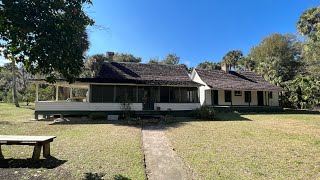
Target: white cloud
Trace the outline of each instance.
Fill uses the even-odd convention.
[[[0,66],[5,65],[3,64],[10,62],[2,56],[0,56]]]

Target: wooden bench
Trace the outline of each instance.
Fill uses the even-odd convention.
[[[50,142],[52,142],[54,138],[57,138],[54,136],[26,136],[8,135],[0,135],[0,159],[4,159],[1,148],[2,145],[25,145],[34,146],[34,150],[33,152],[32,159],[36,161],[40,159],[41,149],[42,146],[43,148],[43,156],[46,158],[50,157]]]

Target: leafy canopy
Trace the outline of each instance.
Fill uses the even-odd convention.
[[[306,63],[306,68],[310,74],[320,77],[320,7],[316,7],[308,10],[303,13],[300,18],[297,24],[297,28],[300,33],[301,34],[306,36],[307,37],[306,41],[303,46],[303,54],[304,60]]]
[[[27,70],[33,74],[46,74],[48,82],[54,82],[57,77],[57,73],[60,73],[67,81],[72,82],[81,72],[84,58],[83,54],[88,49],[89,45],[86,31],[86,27],[95,23],[86,14],[83,10],[84,5],[91,4],[91,0],[74,0],[70,1],[60,0],[50,1],[28,0],[2,0],[0,3],[0,32],[1,52],[6,58],[10,59],[14,62],[22,62]]]
[[[238,50],[231,50],[233,51],[229,51],[223,58],[223,62],[231,68],[231,67],[235,68],[238,66],[236,66],[238,61],[243,58],[243,54],[242,51]]]
[[[221,63],[219,62],[217,63],[207,61],[199,63],[197,67],[198,69],[211,70],[220,70],[221,68]]]

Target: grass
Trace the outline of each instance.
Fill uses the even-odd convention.
[[[0,168],[0,179],[91,179],[104,177],[106,179],[145,179],[143,163],[143,154],[141,148],[141,129],[138,127],[128,126],[124,123],[120,122],[116,124],[109,124],[104,121],[96,121],[92,122],[79,118],[73,121],[60,123],[51,121],[29,121],[34,118],[32,109],[20,108],[16,108],[10,104],[0,103],[0,134],[17,135],[53,135],[58,137],[51,144],[51,154],[54,158],[47,160],[43,160],[37,164],[33,164],[28,160],[24,160],[32,156],[33,147],[29,146],[2,146],[4,156],[7,159],[3,168]]]
[[[199,179],[320,179],[320,115],[304,114],[255,114],[242,115],[225,113],[217,115],[217,119],[222,121],[204,121],[182,122],[179,124],[168,125],[167,134],[172,143],[173,147],[182,158],[191,168]]]

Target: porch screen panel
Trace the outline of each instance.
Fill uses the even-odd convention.
[[[160,102],[167,103],[169,102],[169,96],[170,98],[169,91],[169,87],[160,87]]]
[[[194,87],[187,88],[183,87],[184,88],[180,88],[181,96],[181,102],[185,102],[184,103],[188,102],[192,103],[199,102],[198,93],[198,88]]]
[[[91,101],[93,102],[104,103],[113,102],[114,92],[114,86],[110,85],[111,86],[101,85],[92,85],[91,88]]]
[[[144,102],[144,87],[139,86],[138,89],[138,102],[140,103]]]
[[[131,103],[136,102],[136,86],[116,86],[116,102],[123,103],[121,102],[126,102]]]
[[[170,102],[180,102],[180,98],[179,89],[178,87],[170,87]]]

